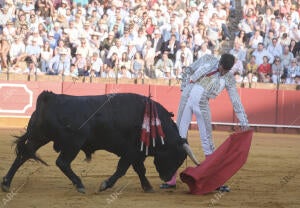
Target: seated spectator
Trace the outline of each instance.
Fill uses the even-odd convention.
[[[240,30],[237,35],[236,35],[234,40],[234,44],[237,43],[241,46],[242,49],[245,49],[247,45],[248,41],[248,40],[245,34],[245,31],[241,30]]]
[[[229,51],[229,53],[237,57],[238,59],[239,60],[243,62],[243,64],[246,60],[246,51],[242,48],[241,43],[237,42],[234,42],[234,48]]]
[[[134,41],[130,41],[127,46],[127,52],[129,60],[131,60],[135,58],[135,55],[137,52],[135,45],[135,42]]]
[[[147,40],[146,43],[145,47],[143,48],[142,55],[145,62],[145,72],[147,76],[151,78],[155,78],[155,71],[153,70],[155,54],[155,50],[152,46],[152,44],[151,40]]]
[[[44,44],[44,45],[41,50],[41,59],[40,57],[41,63],[41,70],[43,73],[47,73],[49,66],[49,62],[53,57],[53,51],[50,47],[50,45],[48,41],[47,40]]]
[[[259,82],[268,83],[270,83],[271,79],[271,64],[269,64],[269,60],[267,56],[264,56],[263,59],[263,63],[259,65],[257,70],[258,72],[258,74]]]
[[[291,39],[288,35],[287,33],[283,33],[279,39],[279,42],[282,47],[282,48],[286,46],[289,46],[291,41]]]
[[[299,54],[300,48],[300,44],[298,41],[297,43],[295,39],[291,39],[291,40],[290,44],[288,48],[289,48],[289,52],[290,52],[292,53],[294,57],[298,54]]]
[[[274,57],[276,56],[280,57],[282,54],[282,47],[278,41],[278,39],[274,37],[272,40],[272,42],[267,48],[268,52],[274,56]]]
[[[29,61],[28,64],[28,65],[24,72],[25,74],[32,75],[42,74],[39,68],[38,69],[33,61]]]
[[[91,58],[88,63],[88,67],[90,72],[90,76],[94,77],[98,77],[100,76],[100,72],[102,71],[103,64],[102,60],[99,56],[98,52],[93,52],[93,54]]]
[[[286,79],[285,83],[288,84],[295,84],[295,80],[297,73],[299,73],[300,72],[300,68],[297,64],[297,60],[295,57],[291,62],[287,69]]]
[[[123,45],[122,44],[120,39],[116,39],[115,44],[116,45],[111,46],[109,50],[106,58],[109,59],[111,58],[112,54],[116,53],[118,55],[118,59],[121,59],[123,53],[126,52],[127,52],[127,47]]]
[[[253,50],[257,49],[258,45],[258,44],[263,42],[263,38],[260,34],[260,31],[256,30],[254,33],[254,35],[250,38],[249,43],[250,48]]]
[[[115,78],[116,76],[116,74],[117,68],[119,64],[119,60],[118,55],[117,53],[113,53],[110,58],[107,58],[104,63],[103,70],[101,73],[101,77],[104,78]]]
[[[26,46],[25,53],[25,60],[28,59],[32,60],[36,66],[38,63],[41,51],[41,49],[39,45],[37,43],[37,39],[33,38],[31,43],[30,44]]]
[[[69,55],[68,54],[68,50],[63,48],[59,50],[58,54],[53,57],[50,61],[49,64],[49,68],[47,74],[52,75],[68,75],[70,74],[71,60]]]
[[[264,60],[263,59],[265,55],[269,61],[269,63],[272,63],[274,59],[274,58],[264,47],[263,43],[259,43],[257,49],[256,48],[252,54],[254,56],[255,56],[256,63],[258,66],[262,64]]]
[[[184,53],[181,53],[181,56],[179,60],[176,60],[174,67],[174,73],[176,78],[181,78],[181,76],[187,66],[188,67],[190,65]]]
[[[275,39],[274,31],[273,30],[269,30],[267,34],[265,35],[264,40],[263,42],[265,47],[268,48],[268,46],[272,44],[272,41],[274,37]]]
[[[180,61],[181,57],[181,55],[183,52],[186,59],[187,64],[186,62],[186,64],[189,65],[193,63],[193,54],[190,48],[186,47],[186,43],[184,42],[183,41],[180,45],[180,49],[176,52],[176,62],[177,60]],[[168,50],[167,52],[169,52]]]
[[[129,60],[127,52],[123,52],[121,59],[120,59],[118,68],[120,69],[122,66],[126,68],[125,69],[129,71],[131,67],[131,60]]]
[[[171,79],[169,78],[173,77],[172,70],[173,72],[173,64],[172,60],[168,58],[168,51],[164,51],[164,52],[161,59],[159,59],[155,66],[155,73],[157,78],[166,78]],[[178,54],[179,50],[177,53]]]
[[[246,64],[246,68],[247,80],[249,82],[249,86],[251,89],[251,86],[252,82],[257,81],[257,71],[258,65],[256,64],[256,60],[255,56],[251,56],[249,63]],[[245,83],[245,78],[244,81]]]
[[[128,69],[123,65],[119,68],[121,69],[118,71],[118,78],[125,78],[129,79],[132,78],[132,75]]]
[[[197,59],[198,59],[207,54],[212,54],[212,51],[209,49],[208,48],[207,43],[205,42],[203,43],[202,44],[199,51],[198,51],[197,55]]]
[[[230,69],[230,73],[234,74],[236,82],[239,83],[241,83],[243,81],[244,69],[242,61],[237,58],[237,56],[235,56],[235,62],[231,70]]]
[[[289,48],[290,47],[286,46],[283,48],[283,52],[280,58],[281,60],[281,62],[284,68],[284,70],[287,70],[288,66],[290,65],[291,61],[294,57],[293,53],[289,51]]]
[[[142,58],[141,54],[137,52],[135,55],[134,59],[131,62],[131,66],[130,70],[133,78],[142,78],[144,74],[144,64],[145,64],[143,59]]]
[[[14,39],[13,43],[11,45],[9,52],[10,61],[12,66],[13,69],[15,65],[17,66],[22,57],[22,56],[25,52],[25,45],[22,37],[20,36],[15,36]]]
[[[176,40],[176,35],[174,34],[172,34],[170,39],[166,42],[164,43],[163,47],[163,51],[169,51],[169,55],[168,55],[169,57],[173,62],[174,63],[176,59],[176,54],[177,52],[180,48],[180,42]]]
[[[84,53],[80,50],[77,50],[76,52],[76,56],[72,58],[72,62],[71,60],[72,65],[74,65],[76,70],[78,71],[78,76],[89,76],[89,72],[87,66],[87,60],[82,54]]]
[[[274,63],[272,65],[272,82],[275,84],[279,84],[281,82],[281,78],[284,72],[284,68],[282,64],[279,56],[275,56]]]

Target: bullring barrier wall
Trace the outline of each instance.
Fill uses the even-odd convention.
[[[175,114],[174,120],[176,120],[178,106],[181,92],[178,84],[171,85],[165,81],[164,85],[157,85],[157,83],[147,83],[147,81],[135,81],[135,84],[125,82],[116,84],[116,80],[106,81],[106,83],[97,83],[69,81],[57,81],[50,80],[38,81],[16,80],[10,81],[4,80],[0,80],[0,127],[4,128],[17,127],[25,127],[31,114],[35,109],[37,96],[44,90],[48,90],[53,92],[74,95],[96,95],[112,93],[130,92],[141,94],[146,96],[151,95],[153,99],[159,102],[171,112]],[[288,130],[293,133],[299,133],[300,125],[300,91],[280,89],[266,89],[238,88],[239,93],[249,119],[250,125],[257,129],[271,131],[286,131]],[[238,121],[235,115],[227,92],[224,90],[217,98],[210,101],[210,106],[212,114],[213,127],[220,126],[233,128],[238,125]],[[193,117],[192,126],[197,123]]]

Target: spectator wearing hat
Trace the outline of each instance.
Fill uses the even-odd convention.
[[[79,37],[84,37],[88,39],[91,39],[91,36],[94,32],[94,30],[92,29],[89,21],[85,21],[83,25],[83,27],[80,31],[79,33]]]
[[[83,58],[88,59],[92,56],[92,50],[87,39],[85,38],[80,38],[80,45],[76,48],[76,52],[79,51],[80,51],[81,54]]]
[[[129,60],[130,60],[134,59],[135,55],[137,52],[136,48],[135,43],[134,41],[130,41],[127,45],[127,52]]]
[[[70,73],[71,62],[70,61],[70,57],[68,54],[68,50],[64,48],[61,48],[58,53],[58,54],[53,57],[49,62],[49,68],[47,74],[52,75],[69,75]]]
[[[91,35],[90,44],[89,44],[92,51],[94,51],[98,52],[100,47],[101,42],[100,41],[100,33],[98,32],[93,32]]]
[[[199,51],[197,53],[197,59],[198,59],[207,54],[212,54],[212,52],[208,47],[207,43],[205,42],[203,43],[202,44]]]
[[[155,74],[156,78],[164,78],[171,79],[169,78],[174,77],[173,70],[174,65],[173,64],[172,60],[168,58],[168,51],[164,51],[161,58],[159,59],[155,65]]]

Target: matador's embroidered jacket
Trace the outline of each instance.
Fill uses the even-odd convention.
[[[184,99],[188,99],[191,90],[193,85],[198,84],[202,86],[205,90],[204,96],[208,98],[202,100],[207,100],[211,98],[215,98],[225,87],[228,92],[229,96],[233,105],[234,110],[240,122],[241,126],[248,126],[248,120],[246,115],[242,104],[236,87],[236,83],[234,75],[231,73],[227,73],[221,77],[219,72],[213,74],[209,76],[205,76],[218,69],[219,60],[215,56],[211,55],[204,55],[189,66],[186,71],[183,75],[183,78],[181,87],[183,91],[182,99],[180,108],[183,107],[185,102]],[[189,84],[191,79],[195,83],[193,84]],[[181,113],[179,108],[179,118]]]

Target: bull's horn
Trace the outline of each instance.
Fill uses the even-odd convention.
[[[200,164],[196,158],[191,148],[188,144],[184,143],[186,144],[183,144],[183,147],[185,151],[190,158],[197,166],[200,165]]]

